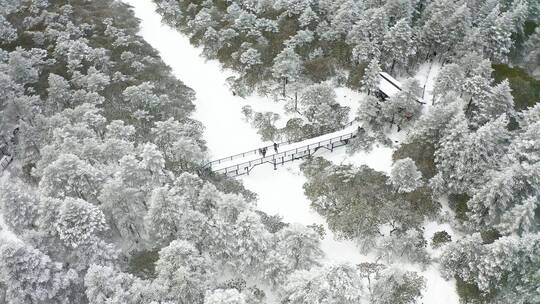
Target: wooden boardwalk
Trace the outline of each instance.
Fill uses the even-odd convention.
[[[358,126],[354,125],[354,120],[344,129],[317,137],[298,142],[282,142],[278,144],[279,150],[275,152],[273,145],[266,147],[270,155],[262,156],[257,148],[252,150],[209,162],[202,168],[209,169],[216,173],[232,177],[249,174],[252,169],[260,165],[267,164],[272,165],[276,170],[278,165],[280,165],[312,155],[321,148],[332,152],[335,148],[343,146],[349,143],[351,139],[356,137],[358,132]]]

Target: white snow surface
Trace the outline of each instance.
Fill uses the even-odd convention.
[[[202,122],[205,127],[204,136],[212,159],[223,157],[271,144],[263,142],[258,134],[244,119],[240,109],[245,105],[250,105],[254,111],[270,111],[282,114],[282,105],[269,98],[258,96],[251,96],[245,99],[232,94],[226,84],[226,78],[234,74],[234,72],[222,69],[217,61],[208,61],[201,57],[201,49],[190,45],[189,38],[161,22],[161,16],[155,12],[156,6],[151,0],[121,0],[133,7],[135,14],[141,21],[139,34],[154,48],[158,51],[164,62],[172,68],[173,74],[196,92],[196,109],[193,118]],[[271,214],[279,214],[287,222],[295,222],[307,225],[315,223],[326,225],[325,220],[310,208],[310,203],[304,194],[302,187],[306,180],[299,168],[299,162],[292,162],[276,170],[269,166],[262,166],[247,176],[240,177],[246,188],[258,194],[258,209]],[[376,148],[369,153],[357,153],[352,156],[347,155],[344,148],[340,148],[331,153],[326,151],[319,154],[338,164],[368,165],[374,169],[388,173],[392,163],[392,148]],[[415,266],[402,266],[419,272],[427,278],[427,287],[422,302],[427,303],[458,303],[453,281],[444,281],[436,268],[430,267],[424,271]],[[322,248],[326,255],[325,263],[346,262],[355,264],[365,261],[374,261],[374,257],[362,255],[352,241],[336,240],[329,230],[322,242]],[[358,101],[362,94],[343,88],[338,88],[336,92],[340,103],[351,107],[352,115],[356,112]]]
[[[380,78],[379,84],[378,86],[381,91],[388,96],[392,96],[396,94],[401,90],[400,88],[402,87],[401,83],[388,74],[384,72],[380,72],[381,77]]]
[[[432,93],[434,85],[434,82],[441,69],[441,63],[432,61],[424,63],[419,67],[418,71],[414,77],[419,81],[421,85],[424,89],[423,100],[427,102],[428,105],[431,105],[433,101],[433,97]]]

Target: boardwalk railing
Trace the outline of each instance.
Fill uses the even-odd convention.
[[[7,155],[5,155],[0,158],[0,171],[6,170],[4,169],[11,163],[12,159],[12,157]]]
[[[286,162],[289,162],[311,155],[319,149],[324,148],[333,151],[334,148],[348,144],[350,139],[356,137],[357,132],[348,133],[318,142],[310,144],[286,151],[277,153],[272,155],[249,161],[214,170],[215,173],[222,174],[232,177],[248,174],[255,167],[265,163],[269,163],[273,165],[275,170],[277,166]]]
[[[259,154],[259,149],[264,148],[271,150],[272,150],[274,146],[273,144],[268,146],[267,146],[240,153],[230,156],[211,161],[203,165],[202,168],[211,168],[212,166],[237,159],[244,158],[248,156],[253,155]],[[303,141],[301,140],[297,141],[293,141],[289,140],[289,141],[278,142],[277,145],[280,147],[284,145],[287,145]],[[344,129],[349,127],[353,125],[357,120],[355,119],[346,124],[340,129]]]

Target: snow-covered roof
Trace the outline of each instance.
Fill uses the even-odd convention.
[[[390,97],[401,91],[401,86],[400,82],[388,74],[384,72],[380,72],[379,75],[380,75],[380,79],[378,87],[379,87],[380,91],[389,97]]]

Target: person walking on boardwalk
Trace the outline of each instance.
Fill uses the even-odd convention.
[[[264,158],[266,155],[267,149],[265,146],[263,149],[262,147],[262,154]]]
[[[274,142],[273,145],[275,152],[276,153],[278,153],[278,144]]]

